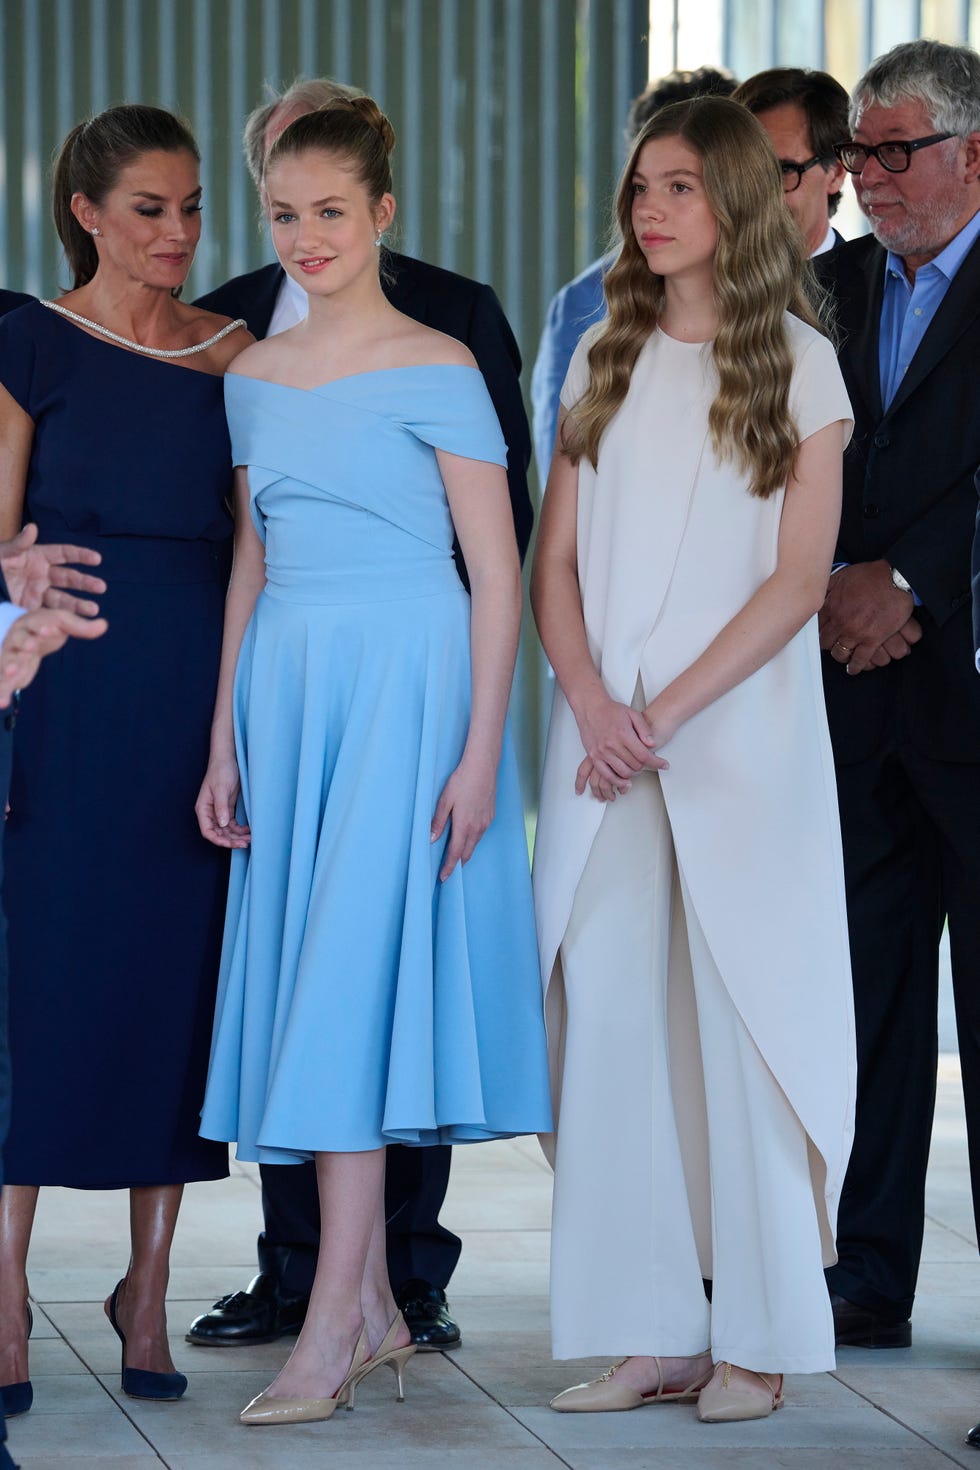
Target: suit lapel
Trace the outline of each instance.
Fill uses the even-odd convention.
[[[852,374],[869,410],[872,422],[877,423],[882,417],[879,358],[880,321],[884,286],[884,252],[876,246],[857,267],[858,282],[855,297],[857,323],[849,334],[843,350],[847,356]]]
[[[972,323],[980,311],[980,239],[974,244],[950,285],[917,350],[910,363],[888,411],[889,416],[899,410],[915,390],[943,359],[961,335]]]
[[[261,340],[267,337],[279,292],[285,273],[280,265],[274,264],[268,268],[263,268],[262,278],[247,317],[249,328],[257,339]]]

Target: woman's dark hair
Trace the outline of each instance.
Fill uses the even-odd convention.
[[[352,164],[373,205],[392,190],[390,155],[394,147],[395,135],[391,124],[373,99],[365,96],[355,96],[348,99],[339,98],[326,106],[300,116],[286,128],[271,148],[265,161],[265,174],[285,157],[295,156],[311,150],[320,150],[341,156]]]
[[[99,261],[94,243],[71,210],[72,195],[82,193],[92,204],[101,205],[117,183],[121,171],[146,152],[189,152],[198,163],[201,155],[189,129],[178,117],[161,108],[137,104],[114,106],[72,129],[63,143],[55,161],[53,187],[53,208],[54,222],[73,276],[75,289],[88,283],[95,275]]]

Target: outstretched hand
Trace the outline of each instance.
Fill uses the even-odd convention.
[[[98,566],[102,559],[99,553],[88,548],[66,544],[37,545],[38,528],[30,522],[10,541],[0,543],[0,566],[12,600],[30,612],[45,607],[91,617],[99,612],[97,604],[74,594],[79,592],[97,594],[105,592],[106,584],[102,579],[79,570],[70,564]]]
[[[0,648],[0,709],[8,706],[15,691],[27,687],[34,678],[43,657],[61,648],[69,637],[94,639],[104,634],[108,625],[105,619],[84,617],[66,609],[39,608],[24,614],[12,623]]]

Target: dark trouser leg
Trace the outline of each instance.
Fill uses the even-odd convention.
[[[390,1281],[396,1296],[403,1283],[414,1278],[420,1278],[445,1291],[460,1254],[462,1241],[439,1223],[438,1216],[446,1197],[451,1165],[451,1147],[445,1146],[419,1148],[394,1145],[388,1147],[385,1203],[387,1223],[387,1256]]]
[[[924,1227],[924,1189],[935,1097],[938,969],[938,947],[942,925],[939,838],[917,794],[901,753],[892,748],[863,762],[837,768],[855,1000],[858,1075],[855,1141],[841,1202],[838,1227],[839,1262],[826,1273],[830,1290],[871,1311],[904,1320],[911,1312]]]
[[[943,909],[948,922],[959,1049],[965,1107],[975,1220],[980,1227],[980,765],[928,761],[910,756],[909,769],[923,803],[939,833]]]
[[[258,1257],[260,1270],[272,1276],[280,1290],[290,1296],[308,1296],[312,1288],[318,1254],[320,1231],[320,1215],[315,1164],[311,1161],[297,1165],[260,1165],[265,1230],[258,1238]]]

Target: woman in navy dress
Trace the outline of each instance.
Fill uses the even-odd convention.
[[[171,1242],[184,1182],[225,1176],[228,1150],[197,1136],[219,955],[226,876],[225,855],[199,838],[192,808],[208,750],[230,544],[230,449],[222,403],[223,369],[250,340],[242,325],[180,303],[173,294],[188,274],[200,232],[199,154],[184,124],[160,109],[129,105],[111,109],[70,133],[55,168],[55,218],[76,286],[56,303],[30,302],[0,322],[0,537],[12,535],[26,516],[38,524],[42,540],[81,543],[101,552],[109,633],[81,659],[71,645],[47,662],[22,704],[6,838],[11,994],[10,1036],[16,1086],[0,1215],[0,1384],[21,1410],[30,1406],[26,1258],[39,1185],[130,1189],[133,1258],[106,1309],[123,1342],[123,1389],[141,1397],[176,1398],[187,1385],[169,1358],[164,1304]]]

